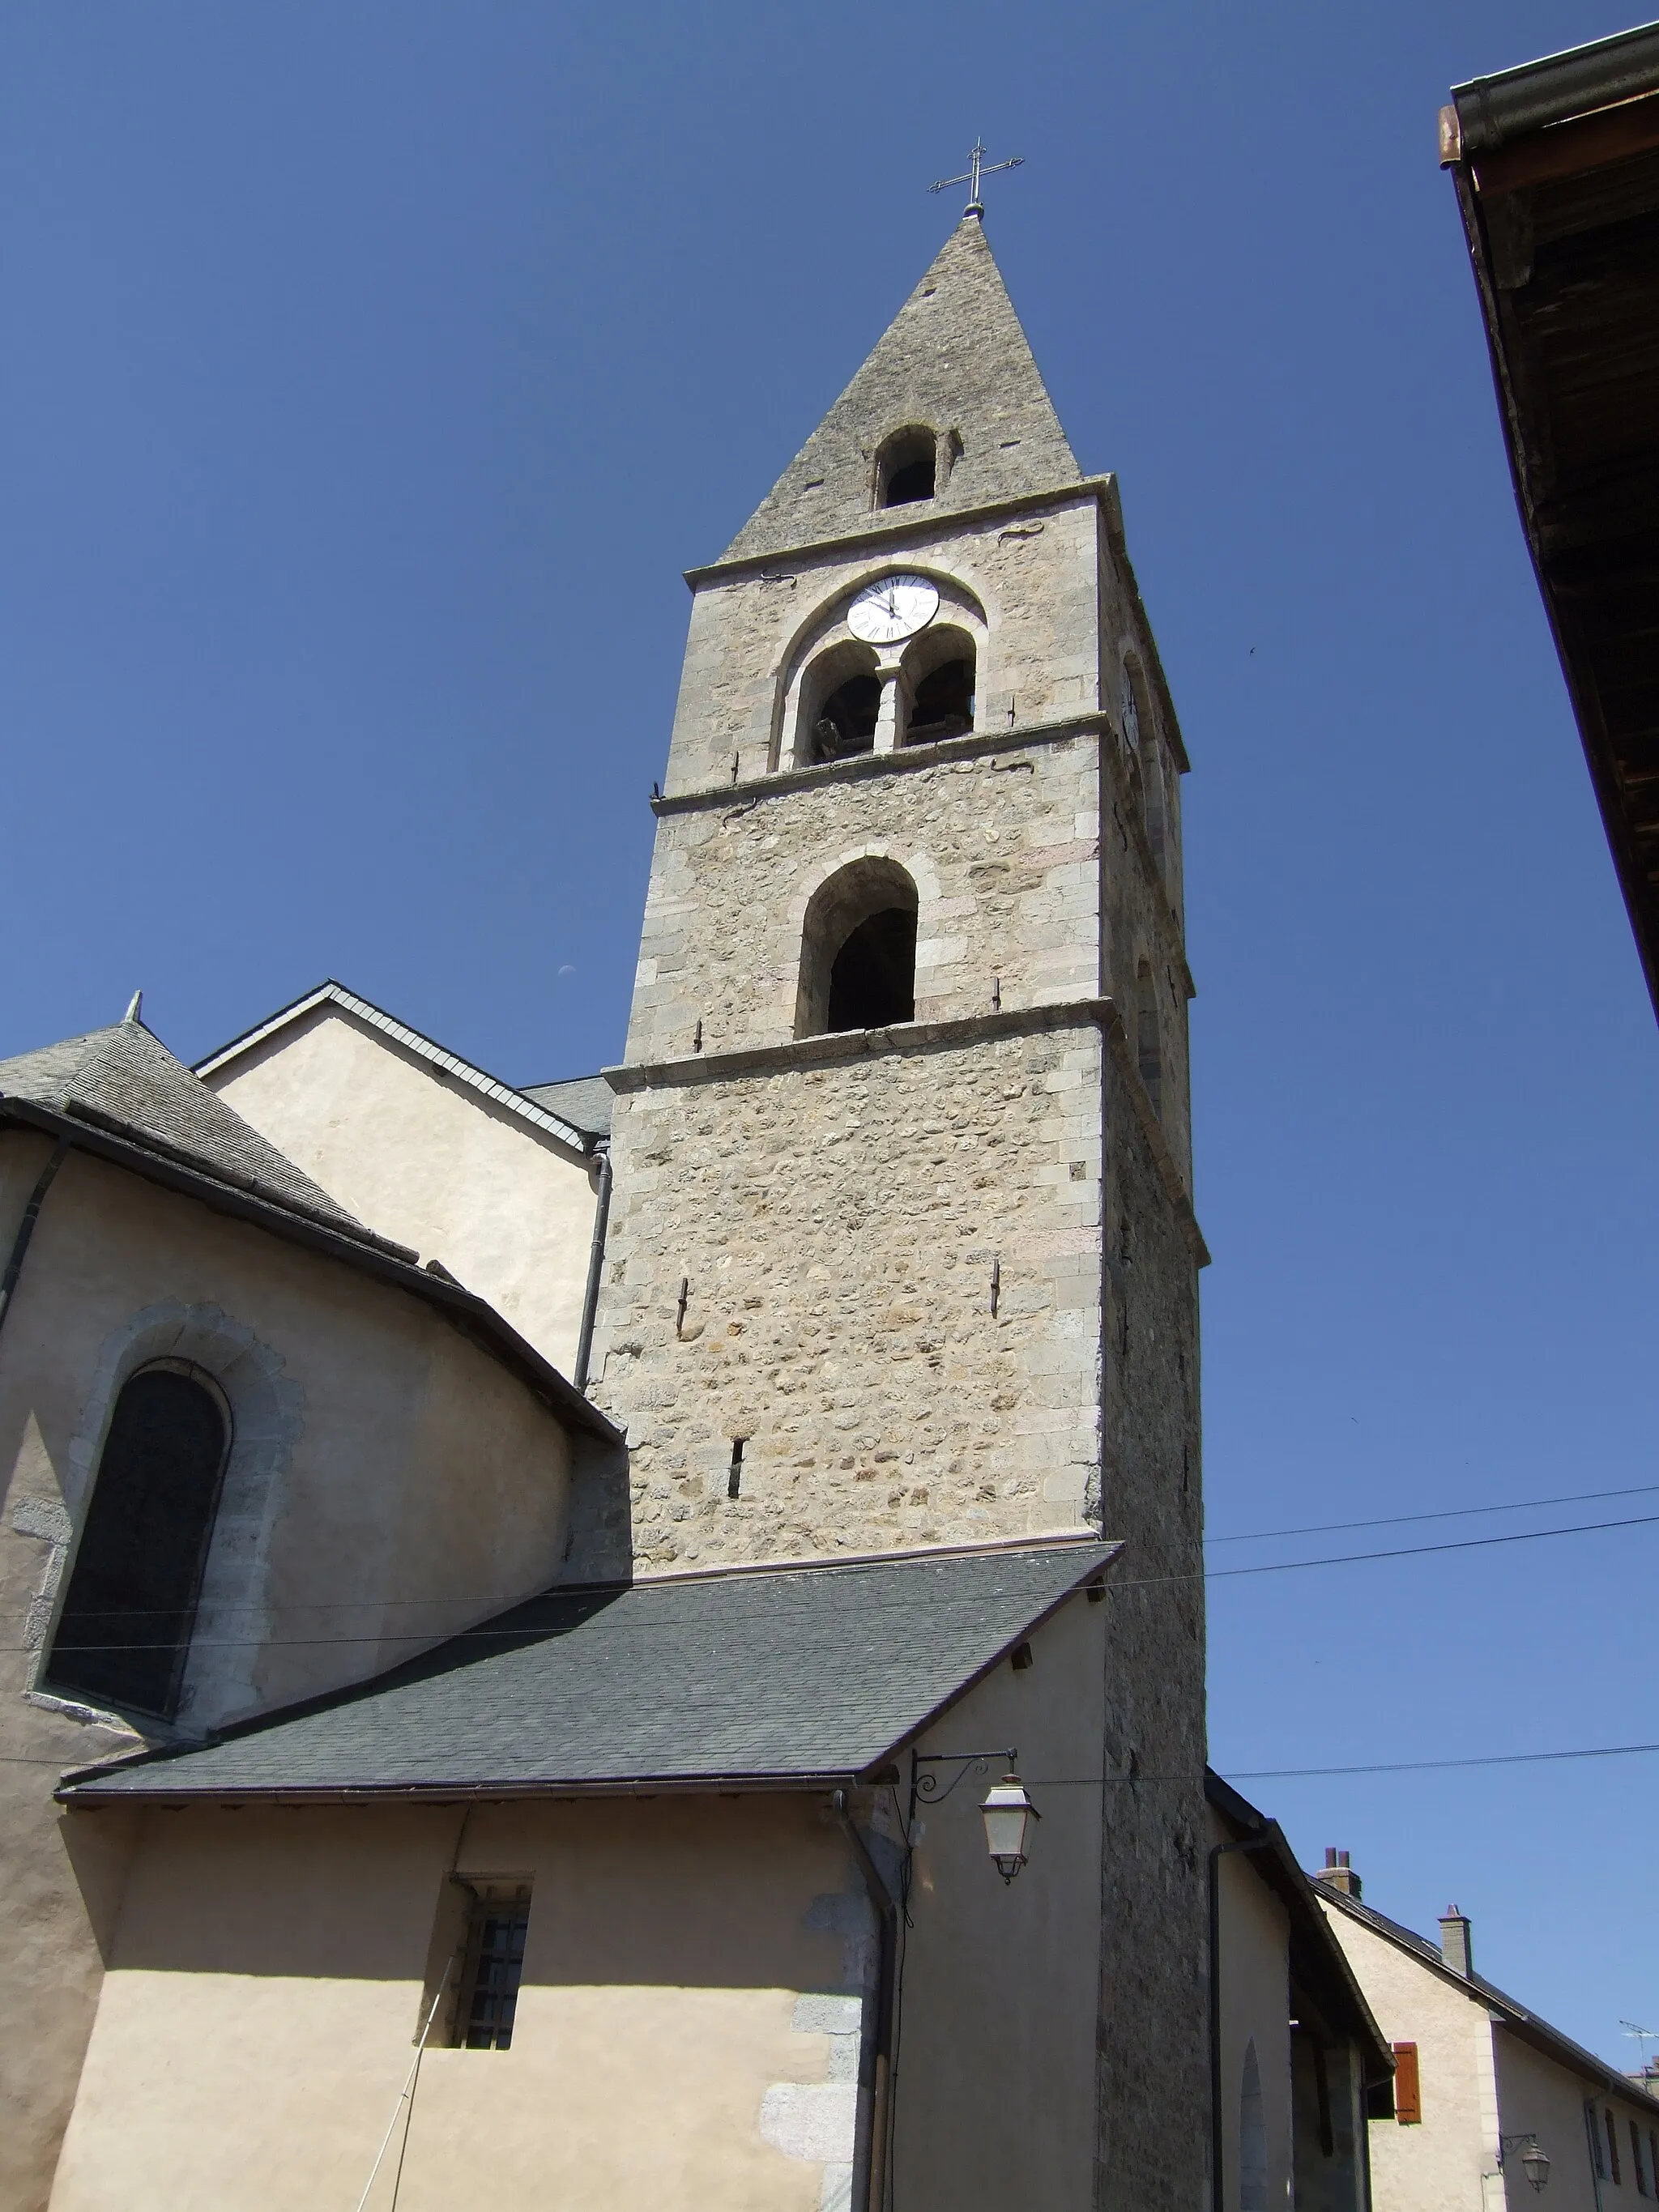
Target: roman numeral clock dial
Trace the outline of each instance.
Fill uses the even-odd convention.
[[[846,616],[848,628],[860,641],[878,645],[896,643],[921,631],[934,617],[940,601],[937,586],[927,577],[910,573],[887,576],[863,588],[854,599]]]

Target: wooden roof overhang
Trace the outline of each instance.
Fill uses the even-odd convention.
[[[1517,503],[1656,1011],[1659,1011],[1659,24],[1460,87],[1441,114],[1441,159],[1454,178],[1477,283]]]

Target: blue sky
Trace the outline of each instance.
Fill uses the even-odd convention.
[[[688,599],[678,571],[719,552],[882,330],[956,213],[924,187],[957,167],[975,131],[1027,166],[990,186],[990,234],[1083,465],[1120,471],[1131,544],[1194,763],[1186,793],[1200,1215],[1216,1258],[1205,1280],[1207,1500],[1216,1534],[1642,1485],[1652,1473],[1658,1043],[1515,517],[1467,260],[1433,127],[1450,82],[1625,27],[1627,17],[1577,0],[1402,0],[1392,8],[1023,5],[552,9],[538,0],[292,0],[280,8],[85,0],[75,9],[10,9],[0,27],[0,240],[9,307],[0,385],[9,526],[0,541],[0,726],[6,740],[10,956],[0,974],[0,1053],[112,1020],[139,984],[158,1033],[193,1057],[330,973],[511,1081],[578,1073],[617,1056]],[[1659,1740],[1651,1640],[1659,1529],[1217,1583],[1212,1601],[1212,1755],[1225,1772]],[[1345,1844],[1380,1907],[1423,1928],[1455,1898],[1487,1972],[1609,2057],[1629,2057],[1618,2022],[1659,2014],[1659,1935],[1641,1905],[1659,1812],[1659,1758],[1436,1775],[1249,1783],[1305,1856]],[[1382,1543],[1659,1510],[1659,1498],[1377,1534]],[[1219,1550],[1218,1565],[1291,1554],[1285,1545]]]

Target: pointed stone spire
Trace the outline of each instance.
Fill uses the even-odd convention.
[[[1079,481],[1081,476],[978,219],[966,216],[949,237],[923,278],[835,404],[722,557],[741,558],[1022,495]],[[931,428],[938,438],[937,489],[933,500],[896,510],[875,507],[877,452],[891,433],[912,425]]]
[[[141,988],[134,993],[127,1007],[124,1020],[128,1023],[142,1023],[143,992]]]

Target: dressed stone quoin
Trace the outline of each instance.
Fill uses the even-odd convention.
[[[1262,1816],[1205,1780],[1196,1279],[1206,1255],[1192,1209],[1179,788],[1186,754],[1126,549],[1115,481],[1076,463],[981,231],[976,148],[970,208],[852,381],[720,558],[694,571],[685,668],[667,754],[625,1053],[599,1076],[507,1084],[331,981],[186,1069],[141,1017],[0,1065],[0,1425],[7,1455],[4,1883],[0,2202],[21,2212],[174,2212],[177,2207],[776,2208],[781,2212],[1109,2207],[1143,2212],[1239,2203],[1238,2069],[1291,2110],[1290,1988],[1329,2023],[1322,2205],[1362,2204],[1364,2094],[1390,2063],[1292,1864],[1264,1873]],[[1227,1915],[1256,1908],[1280,1950],[1218,2024]]]

